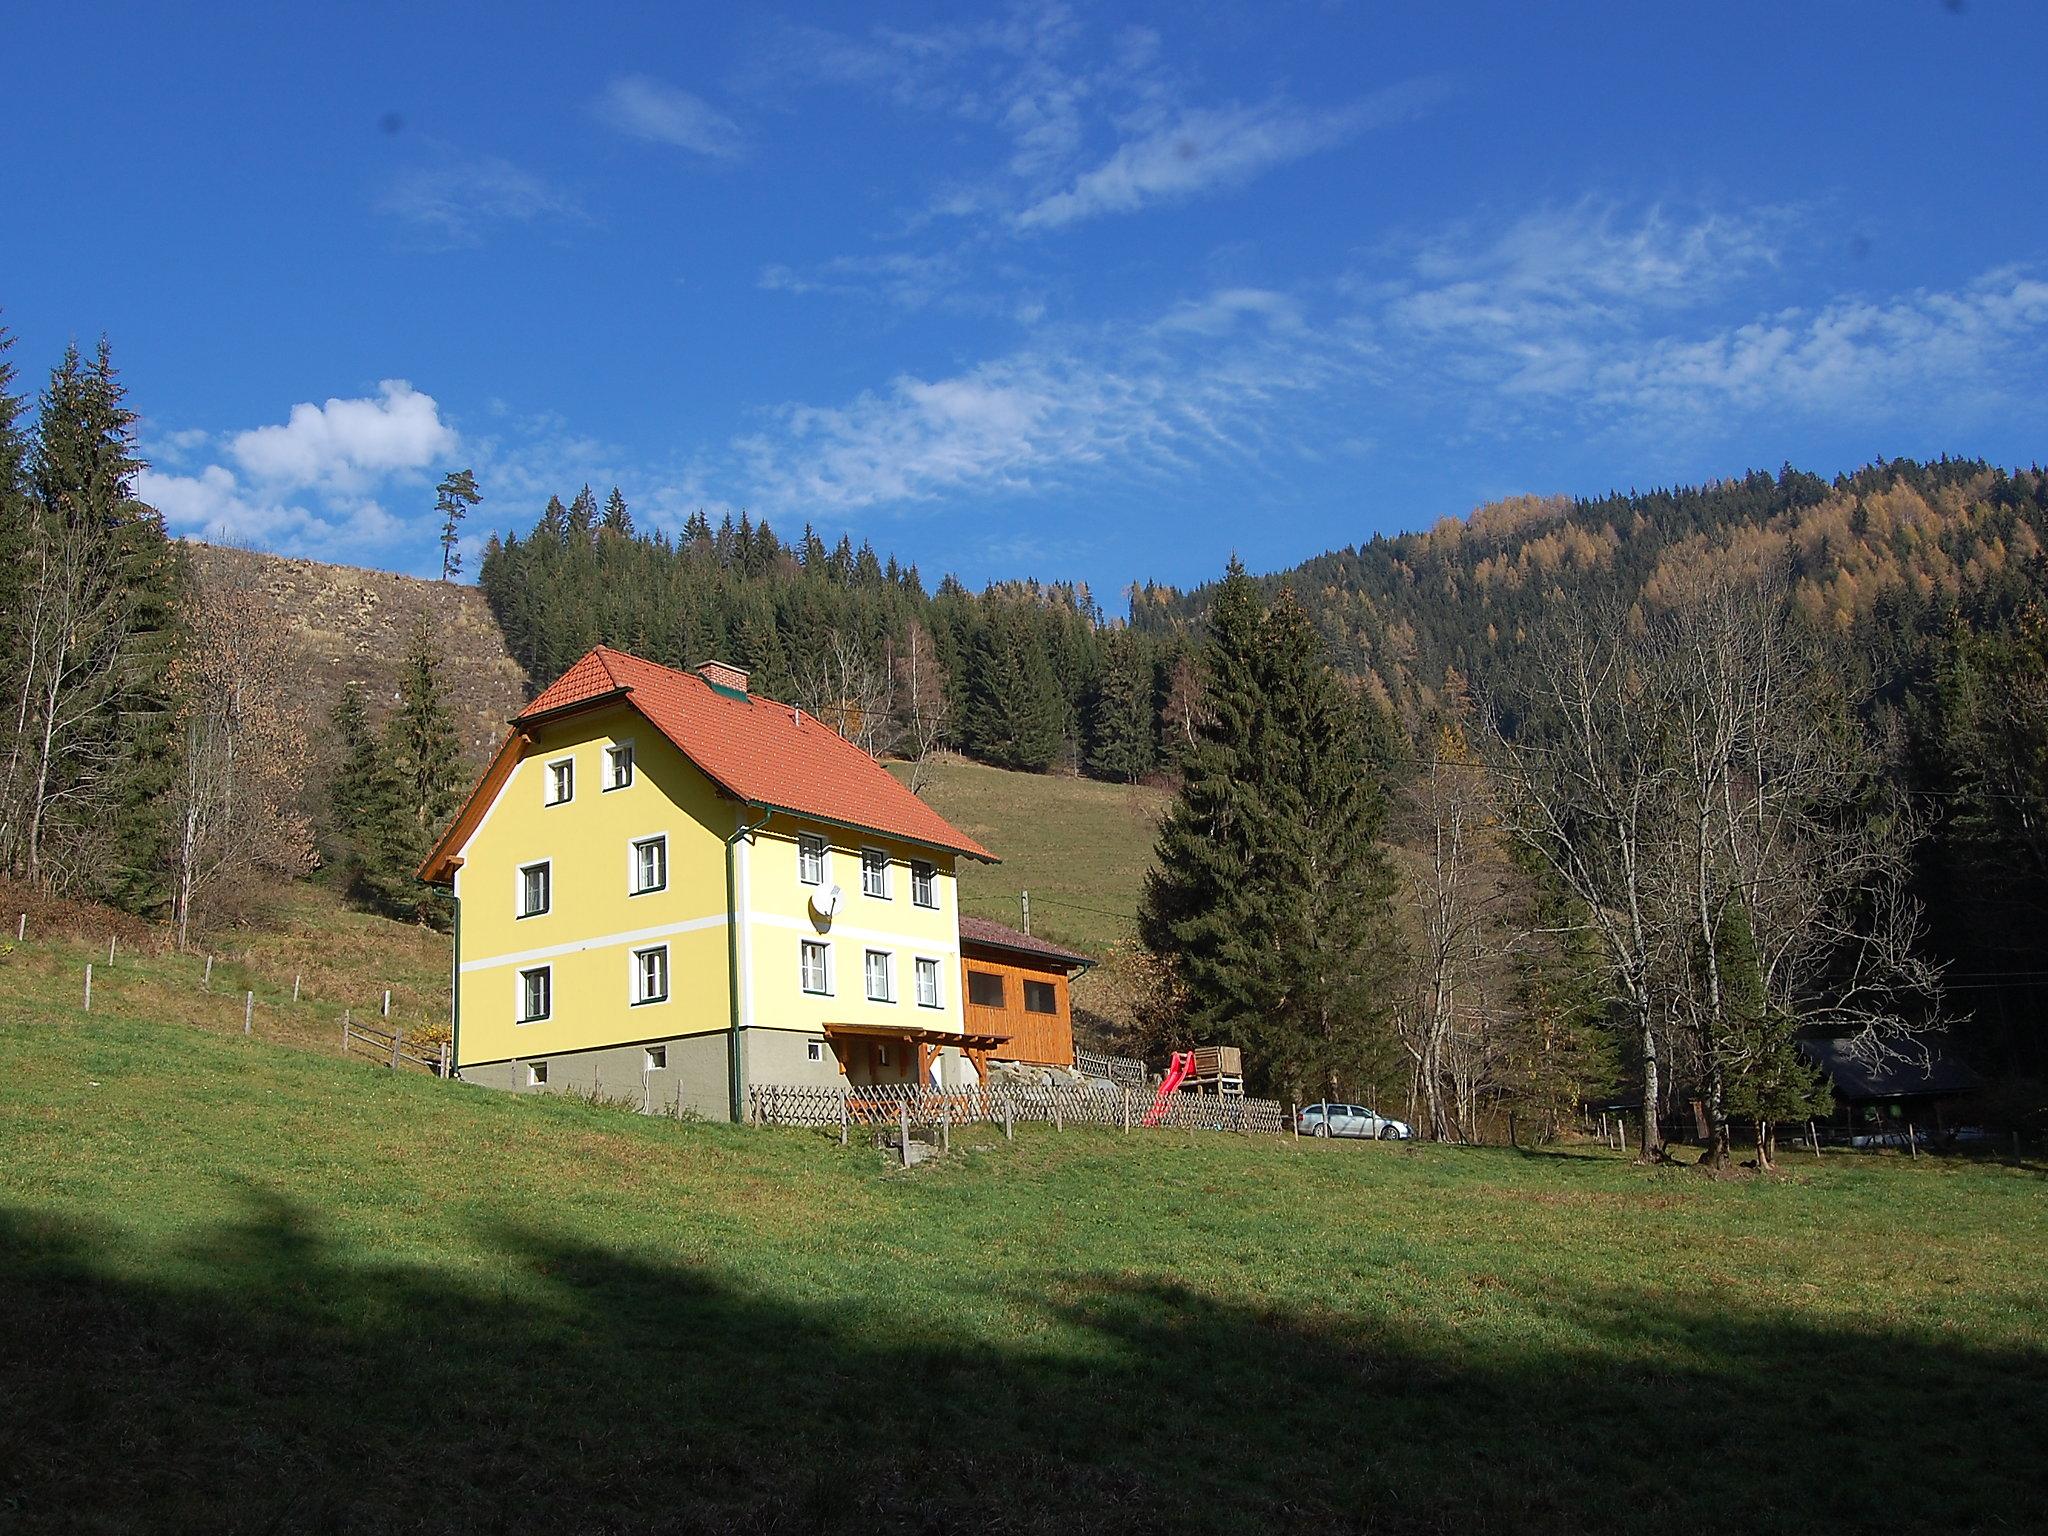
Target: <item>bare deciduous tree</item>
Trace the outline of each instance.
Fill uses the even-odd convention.
[[[914,794],[922,794],[928,783],[930,759],[945,743],[950,729],[947,675],[937,656],[930,630],[921,620],[913,619],[892,658],[893,693],[898,715],[895,746],[912,767],[908,786]]]
[[[889,734],[893,683],[889,666],[858,640],[834,628],[828,633],[819,652],[797,663],[794,680],[799,704],[838,731],[840,735],[871,754],[878,751]]]

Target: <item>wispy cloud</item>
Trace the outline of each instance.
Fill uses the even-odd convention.
[[[1136,478],[1187,473],[1200,463],[1253,457],[1276,448],[1313,413],[1316,388],[1357,365],[1347,342],[1336,336],[1312,343],[1262,327],[1224,346],[1210,325],[1150,325],[1112,328],[1027,348],[937,378],[905,374],[839,405],[790,404],[772,412],[769,426],[738,441],[728,473],[752,504],[770,509],[815,508],[841,514],[869,507],[897,507],[964,494],[1041,492],[1088,477]],[[1287,306],[1242,294],[1218,297],[1207,312],[1285,316]],[[1203,310],[1192,306],[1175,313],[1185,319]]]
[[[1109,156],[1055,192],[1035,200],[1014,215],[1013,222],[1019,229],[1050,229],[1108,214],[1135,212],[1151,204],[1180,200],[1246,183],[1264,171],[1335,146],[1371,128],[1415,115],[1445,94],[1445,82],[1435,78],[1410,81],[1337,109],[1311,110],[1278,100],[1250,107],[1188,108],[1123,140]]]
[[[647,75],[629,74],[613,79],[592,106],[600,120],[621,133],[647,141],[675,146],[712,159],[737,159],[745,150],[745,138],[737,123],[697,95]]]
[[[430,163],[416,164],[398,172],[376,203],[378,211],[407,223],[429,246],[444,249],[478,245],[498,226],[553,220],[579,221],[587,217],[579,200],[572,193],[498,156],[468,156],[444,148]]]

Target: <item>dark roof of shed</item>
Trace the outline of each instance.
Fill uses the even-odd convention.
[[[1982,1086],[1982,1078],[1938,1041],[1906,1046],[1898,1057],[1877,1064],[1857,1054],[1850,1038],[1802,1040],[1798,1045],[1803,1055],[1829,1077],[1841,1098],[1854,1100],[1917,1096],[1942,1096],[1973,1091]]]
[[[1001,949],[1046,959],[1066,968],[1087,968],[1095,963],[1091,958],[1069,948],[1025,934],[1019,930],[990,920],[962,915],[959,919],[959,933],[963,946],[981,946]]]

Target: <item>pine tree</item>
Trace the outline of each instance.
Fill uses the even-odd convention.
[[[1207,711],[1183,757],[1181,788],[1163,822],[1141,900],[1139,933],[1146,948],[1159,959],[1175,990],[1189,999],[1190,1024],[1202,1031],[1227,1024],[1235,1015],[1230,1002],[1230,972],[1240,897],[1254,857],[1256,778],[1250,756],[1259,704],[1255,667],[1260,609],[1254,584],[1234,556],[1208,610],[1205,652],[1211,672]]]
[[[1391,1043],[1382,1016],[1392,953],[1391,874],[1383,851],[1384,799],[1356,702],[1332,678],[1306,616],[1288,593],[1262,617],[1252,581],[1234,559],[1211,607],[1205,659],[1209,677],[1205,716],[1184,759],[1182,788],[1163,825],[1140,912],[1141,938],[1170,971],[1196,1031],[1235,1040],[1251,1049],[1256,1074],[1270,1086],[1333,1092],[1364,1080],[1390,1057]]]
[[[557,495],[551,495],[533,532],[534,542],[547,546],[559,546],[566,541],[569,529],[568,512]]]
[[[634,526],[626,503],[618,487],[614,485],[607,499],[601,527],[606,536],[630,540],[634,535]]]
[[[1153,767],[1154,710],[1151,698],[1149,667],[1144,665],[1135,636],[1127,628],[1111,631],[1102,644],[1102,658],[1089,713],[1089,745],[1086,765],[1093,775],[1135,783]]]
[[[465,469],[447,474],[438,485],[435,505],[443,520],[440,542],[442,553],[442,581],[450,581],[460,570],[459,526],[469,509],[479,504],[482,498],[472,470]]]
[[[598,518],[597,502],[590,486],[586,483],[571,502],[567,515],[567,529],[570,542],[578,546],[587,545],[593,537]]]
[[[459,801],[459,742],[442,693],[439,674],[442,663],[432,630],[424,622],[413,631],[401,684],[400,703],[387,731],[393,764],[399,778],[405,810],[415,825],[422,851],[438,832]]]
[[[43,395],[29,478],[29,506],[16,531],[26,540],[15,610],[17,668],[10,682],[8,803],[0,806],[9,860],[33,882],[65,888],[135,910],[152,910],[168,898],[169,823],[164,807],[175,764],[172,674],[185,581],[185,566],[155,511],[133,497],[135,415],[127,407],[104,340],[90,365],[71,347]]]
[[[344,893],[375,911],[404,916],[417,908],[421,887],[416,877],[419,842],[416,822],[408,815],[402,788],[383,739],[371,727],[360,693],[352,681],[345,687],[329,721],[340,758],[328,792],[328,861]]]

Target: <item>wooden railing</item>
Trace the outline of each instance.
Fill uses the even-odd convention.
[[[412,1063],[442,1078],[450,1076],[449,1043],[445,1038],[428,1047],[426,1052],[407,1048],[404,1025],[396,1023],[389,1031],[354,1022],[345,1010],[342,1022],[342,1052],[366,1055],[395,1070],[403,1063]]]
[[[1149,1078],[1148,1070],[1143,1060],[1076,1049],[1074,1065],[1086,1077],[1106,1079],[1122,1087],[1128,1087],[1134,1090],[1143,1089]]]
[[[1153,1097],[1139,1089],[1026,1086],[971,1087],[942,1089],[913,1084],[835,1087],[759,1084],[748,1089],[749,1117],[755,1124],[831,1128],[898,1124],[906,1116],[910,1124],[1033,1123],[1141,1129]],[[1270,1100],[1177,1093],[1169,1096],[1153,1128],[1199,1129],[1283,1135],[1289,1128],[1282,1105]]]

